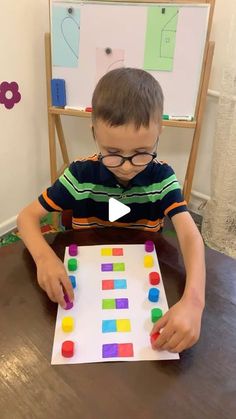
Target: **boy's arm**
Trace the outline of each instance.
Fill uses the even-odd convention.
[[[47,293],[50,299],[57,302],[65,308],[65,304],[63,288],[68,295],[69,299],[73,300],[73,290],[64,266],[63,264],[48,244],[41,233],[40,224],[40,219],[48,213],[37,200],[36,200],[20,212],[17,219],[17,224],[21,237],[32,256],[37,266],[37,275],[39,284]]]
[[[197,305],[201,306],[203,309],[205,302],[205,254],[203,241],[198,229],[191,216],[188,212],[183,212],[172,217],[172,221],[176,231],[180,246],[184,261],[186,272],[186,283],[183,297],[190,299]]]
[[[179,302],[176,304],[155,324],[151,333],[152,334],[163,329],[161,334],[154,344],[154,348],[168,350],[175,352],[179,352],[193,345],[199,339],[201,324],[201,318],[205,303],[205,270],[204,245],[200,234],[193,220],[188,212],[184,212],[179,214],[174,215],[172,219],[178,238],[185,265],[186,273],[186,283],[183,295]]]
[[[32,256],[36,264],[42,258],[47,257],[49,253],[54,253],[50,247],[44,239],[41,233],[40,226],[40,219],[49,213],[45,210],[40,203],[36,200],[25,208],[20,212],[17,218],[17,224],[21,237]]]

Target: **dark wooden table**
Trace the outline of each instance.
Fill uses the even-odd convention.
[[[180,360],[169,361],[113,362],[104,363],[51,366],[50,363],[57,306],[49,301],[46,295],[37,285],[35,266],[28,252],[21,242],[0,249],[0,419],[75,419],[79,418],[84,419],[152,419],[196,419],[236,419],[236,261],[212,250],[206,248],[207,274],[207,296],[200,342],[192,348],[182,353]],[[139,231],[118,230],[114,229],[63,233],[47,236],[47,239],[59,256],[63,259],[65,246],[73,242],[83,245],[113,243],[143,243],[151,237],[155,242],[169,305],[173,305],[180,297],[184,286],[184,272],[181,257],[174,237],[164,237],[159,234],[151,236]]]

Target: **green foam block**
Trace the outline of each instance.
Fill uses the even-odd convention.
[[[73,258],[70,258],[68,261],[68,270],[71,271],[76,271],[78,266],[77,259]]]
[[[153,308],[151,311],[151,318],[153,323],[157,322],[162,316],[163,314],[161,309],[159,308]]]

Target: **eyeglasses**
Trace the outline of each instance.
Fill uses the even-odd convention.
[[[117,154],[108,154],[103,156],[100,152],[98,155],[98,160],[102,162],[106,167],[113,168],[122,166],[127,159],[133,166],[146,166],[157,157],[157,153],[156,152],[150,153],[144,152],[140,152],[128,157],[125,157],[121,155]],[[153,148],[155,149],[157,146],[159,140],[158,136],[155,143]],[[96,142],[96,135],[95,137],[94,127],[92,127],[92,133],[95,140]]]
[[[118,154],[111,154],[103,156],[101,153],[98,156],[98,160],[100,161],[107,167],[113,168],[122,166],[123,165],[125,161],[129,161],[133,166],[147,166],[153,159],[157,157],[157,152],[151,153],[141,152],[143,153],[137,153],[129,157],[125,157]]]

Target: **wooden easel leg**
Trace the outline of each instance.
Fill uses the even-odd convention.
[[[57,168],[56,142],[56,130],[62,154],[63,159],[63,163],[62,172],[69,163],[69,160],[66,145],[61,122],[59,115],[52,114],[49,109],[51,106],[51,90],[52,66],[50,34],[46,32],[45,37],[45,56],[46,70],[47,92],[48,118],[49,147],[50,159],[50,169],[51,183],[55,182],[59,175],[60,174]],[[52,213],[52,224],[55,229],[57,229],[59,224],[59,218],[58,213]]]
[[[57,178],[57,168],[56,153],[56,149],[55,128],[55,115],[51,114],[48,111],[48,121],[49,141],[49,146],[50,162],[51,182],[52,184]],[[53,213],[52,216],[52,223],[53,227],[57,230],[58,228],[59,222],[57,213]]]
[[[191,149],[189,157],[187,169],[184,183],[183,192],[184,198],[188,203],[190,199],[191,190],[192,186],[194,170],[195,168],[199,143],[205,106],[208,86],[210,74],[213,57],[215,44],[214,42],[209,42],[206,58],[206,62],[205,67],[203,79],[202,90],[200,99],[199,104],[198,112],[196,118],[197,121],[193,137]]]
[[[55,119],[57,134],[59,142],[62,155],[63,159],[63,163],[67,166],[69,165],[69,160],[68,153],[65,140],[64,134],[62,126],[61,119],[60,115],[55,115]]]
[[[51,183],[52,183],[56,180],[57,176],[57,171],[56,152],[56,148],[55,129],[55,117],[54,115],[49,113],[48,116],[48,121],[49,141],[49,145],[50,161],[50,165]]]
[[[193,177],[195,165],[196,163],[197,153],[199,142],[201,129],[200,128],[198,123],[195,128],[191,149],[189,157],[187,169],[184,184],[183,191],[184,199],[185,199],[188,204],[189,202],[191,193]]]

